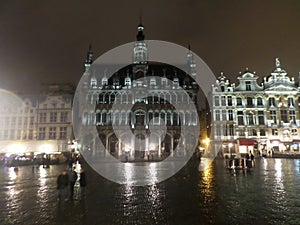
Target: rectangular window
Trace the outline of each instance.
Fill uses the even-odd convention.
[[[22,123],[22,117],[19,117],[18,120],[18,126],[21,127]]]
[[[24,117],[24,126],[26,127],[28,123],[28,118],[26,117]]]
[[[242,111],[238,111],[237,115],[238,119],[238,125],[244,125],[243,111],[242,113]]]
[[[50,123],[52,123],[57,122],[57,112],[50,112]]]
[[[266,136],[266,133],[264,129],[261,129],[260,132],[260,136]]]
[[[290,110],[289,112],[289,116],[290,122],[293,122],[291,123],[296,124],[296,118],[295,111],[294,110]]]
[[[11,140],[15,139],[14,138],[14,134],[15,134],[14,130],[10,130],[9,135],[10,133],[9,138]]]
[[[66,123],[68,118],[68,112],[61,112],[60,117],[60,122]]]
[[[221,129],[220,125],[217,125],[216,128],[216,136],[221,136]]]
[[[278,130],[276,129],[272,129],[272,134],[273,136],[277,136],[278,134]]]
[[[277,120],[276,111],[275,110],[271,110],[270,113],[270,119],[274,121],[272,122],[275,124],[277,124]]]
[[[239,97],[235,100],[237,100],[237,106],[242,106],[242,98]]]
[[[227,136],[228,135],[227,132],[227,126],[225,125],[223,125],[223,136]]]
[[[226,96],[221,96],[221,104],[222,106],[226,106]]]
[[[262,111],[258,111],[258,121],[259,125],[264,125],[265,124],[264,120],[265,122],[264,112]]]
[[[228,117],[229,121],[233,121],[233,110],[228,110],[228,115],[229,119]]]
[[[38,139],[43,140],[45,139],[46,129],[45,127],[39,127]]]
[[[263,106],[263,102],[262,98],[258,97],[260,98],[257,98],[257,105],[259,106]]]
[[[243,129],[239,130],[239,136],[245,136],[245,131],[246,130]]]
[[[33,130],[31,129],[29,130],[28,139],[31,140],[33,139]]]
[[[219,100],[219,96],[215,96],[215,106],[219,106],[220,104]]]
[[[229,134],[230,136],[234,136],[234,127],[231,123],[229,126]]]
[[[228,106],[232,106],[232,96],[228,96],[227,98],[227,102]]]
[[[220,110],[216,110],[215,113],[215,117],[216,121],[220,121]]]
[[[246,91],[251,91],[251,82],[249,81],[244,82],[246,83]]]
[[[16,117],[12,117],[11,120],[11,126],[15,126],[16,124]]]
[[[269,107],[274,106],[275,106],[275,98],[271,97],[269,99]]]
[[[67,127],[60,127],[60,134],[59,138],[62,139],[66,139],[67,135]]]
[[[56,127],[50,127],[49,130],[49,139],[56,139]]]
[[[291,132],[293,136],[297,135],[297,129],[292,129],[292,132]]]
[[[254,125],[254,117],[251,113],[249,116],[248,114],[248,124],[250,125]]]
[[[34,117],[32,115],[30,118],[30,125],[33,125],[34,123]]]
[[[247,97],[247,107],[253,107],[253,99],[251,97]]]
[[[280,111],[281,115],[281,119],[284,123],[288,123],[288,121],[287,110],[282,110]]]
[[[46,123],[46,116],[47,116],[46,112],[43,112],[39,113],[39,122],[42,123]]]
[[[226,110],[222,110],[222,120],[225,121],[227,120]]]
[[[290,97],[288,99],[288,107],[293,107],[294,105],[294,99]]]
[[[4,135],[3,136],[4,140],[7,140],[9,137],[9,131],[8,130],[4,130]]]
[[[17,134],[16,139],[19,140],[21,139],[21,135],[22,131],[21,130],[17,130]]]

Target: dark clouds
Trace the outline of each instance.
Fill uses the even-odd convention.
[[[278,56],[281,60],[283,66],[292,75],[297,77],[300,70],[299,58],[300,54],[300,1],[220,1],[182,0],[160,1],[37,1],[25,0],[27,1],[1,1],[0,6],[0,87],[23,91],[37,90],[41,83],[54,82],[71,82],[75,84],[79,81],[83,68],[83,63],[89,43],[92,42],[96,57],[114,47],[127,42],[134,41],[140,13],[142,14],[145,27],[146,38],[170,41],[183,45],[191,43],[193,51],[206,61],[206,62],[217,75],[221,70],[234,79],[239,71],[247,67],[256,71],[261,76],[267,76],[274,66],[273,59]]]

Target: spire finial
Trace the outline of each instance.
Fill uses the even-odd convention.
[[[138,26],[138,34],[136,35],[137,41],[143,41],[145,37],[144,32],[143,34],[144,26],[140,23]]]
[[[191,46],[189,42],[188,46],[189,52],[191,50]]]
[[[280,62],[279,58],[275,58],[275,62],[276,68],[280,68]]]

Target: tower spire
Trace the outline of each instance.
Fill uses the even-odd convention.
[[[196,64],[194,59],[193,52],[191,50],[191,46],[192,45],[188,44],[188,50],[189,50],[187,54],[187,61],[189,68],[189,74],[192,76],[196,76]]]
[[[140,19],[140,24],[139,24],[137,29],[138,31],[137,35],[136,36],[136,40],[139,41],[144,41],[145,37],[144,32],[143,34],[144,27],[141,22],[141,17]]]
[[[93,62],[93,55],[92,46],[90,42],[89,47],[87,54],[87,57],[85,63],[85,71],[87,71]]]
[[[148,52],[147,45],[145,41],[145,36],[143,32],[144,31],[144,27],[141,23],[141,17],[140,19],[140,23],[137,28],[138,32],[136,36],[136,41],[134,45],[133,54],[133,63],[136,64],[146,64],[148,60]]]

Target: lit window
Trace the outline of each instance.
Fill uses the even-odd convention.
[[[49,139],[56,139],[56,127],[50,127],[49,130]]]
[[[67,127],[60,127],[60,134],[59,138],[62,139],[66,139],[67,135]]]
[[[46,123],[46,115],[48,115],[44,112],[43,112],[39,114],[39,122],[42,123]]]
[[[57,122],[57,112],[50,112],[50,123]]]
[[[67,122],[68,116],[68,112],[61,112],[60,117],[60,122],[64,122],[63,123]]]
[[[251,82],[250,81],[246,81],[246,91],[251,91]]]
[[[45,127],[41,127],[39,128],[38,139],[43,140],[45,139],[46,128]]]

